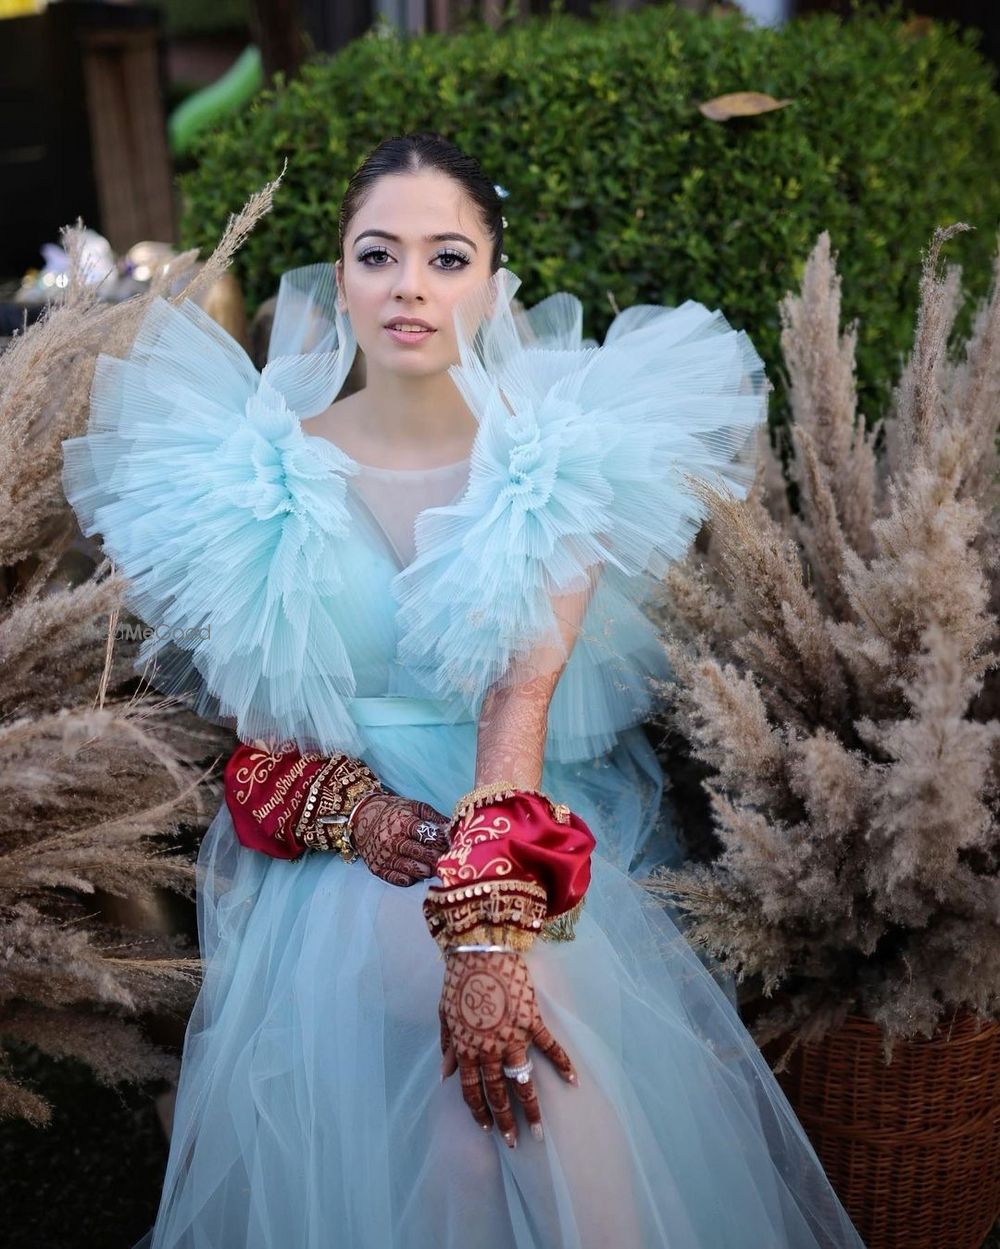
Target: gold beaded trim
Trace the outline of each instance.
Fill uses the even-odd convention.
[[[320,795],[313,814],[316,820],[325,815],[338,814],[351,808],[359,799],[362,793],[373,792],[384,792],[378,778],[366,768],[354,771],[346,771],[335,776],[336,785],[325,785],[321,787]]]
[[[328,761],[317,773],[309,787],[303,807],[295,826],[295,835],[303,840],[313,815],[314,810],[319,799],[321,787],[326,780],[343,762],[343,757],[336,757]]]
[[[449,944],[468,941],[507,944],[516,949],[527,949],[542,930],[547,910],[547,894],[544,887],[534,882],[519,880],[493,880],[444,890],[432,886],[423,902],[423,911],[431,934],[442,950]]]
[[[570,910],[544,923],[537,934],[545,942],[559,942],[575,940],[575,928],[585,902],[585,897]],[[530,939],[519,946],[520,933],[517,937],[511,938],[511,930],[505,925],[481,925],[471,932],[495,934],[487,941],[486,937],[476,936],[475,942],[507,944],[514,948],[529,948],[532,943]],[[471,940],[467,933],[464,940]],[[515,942],[511,946],[511,939]]]
[[[570,823],[570,809],[567,804],[555,802],[543,791],[507,782],[496,782],[476,787],[457,801],[453,809],[452,824],[457,823],[471,812],[484,805],[520,794],[532,794],[544,798],[549,805],[555,820],[560,823]]]

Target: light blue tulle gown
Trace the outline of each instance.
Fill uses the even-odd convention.
[[[277,861],[239,846],[223,803],[199,853],[198,921],[206,974],[186,1035],[167,1172],[149,1249],[864,1249],[795,1116],[734,1008],[731,981],[693,953],[670,914],[636,879],[679,853],[661,803],[661,773],[640,725],[652,709],[651,681],[671,676],[648,615],[668,563],[684,553],[704,514],[685,473],[746,491],[768,386],[751,341],[701,304],[629,307],[616,318],[601,346],[582,338],[580,303],[562,292],[525,311],[512,303],[519,279],[503,269],[459,304],[454,317],[461,357],[450,373],[479,424],[475,444],[454,496],[418,510],[412,559],[400,560],[361,464],[302,425],[338,395],[357,348],[348,321],[335,309],[332,266],[320,263],[283,276],[267,366],[259,374],[240,347],[195,305],[153,302],[127,359],[99,358],[87,434],[65,442],[65,489],[87,535],[96,534],[131,584],[128,606],[153,627],[139,662],[155,661],[158,689],[187,693],[201,716],[234,725],[240,736],[362,756],[390,789],[448,812],[474,782],[476,711],[483,694],[540,640],[557,637],[550,593],[579,587],[595,563],[602,573],[551,707],[542,787],[585,819],[597,839],[591,886],[572,941],[537,941],[526,954],[544,1020],[571,1056],[581,1081],[574,1089],[534,1050],[545,1140],[533,1140],[520,1113],[517,1149],[476,1127],[454,1077],[441,1084],[438,1009],[443,966],[420,911],[427,883],[399,889],[330,854]]]

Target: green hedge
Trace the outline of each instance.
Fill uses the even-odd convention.
[[[935,226],[961,219],[977,227],[949,244],[948,258],[962,263],[971,294],[985,292],[1000,210],[1000,100],[971,33],[861,9],[846,23],[830,15],[803,18],[778,29],[749,27],[738,15],[704,18],[666,5],[588,21],[559,14],[510,27],[500,36],[485,29],[404,39],[382,29],[306,66],[297,80],[261,95],[247,113],[205,142],[197,169],[183,178],[183,246],[212,247],[229,214],[290,160],[274,209],[244,246],[236,267],[252,308],[271,293],[283,268],[337,256],[336,214],[348,177],[367,152],[389,134],[434,127],[477,155],[490,175],[509,189],[505,249],[528,304],[564,288],[585,302],[585,332],[601,336],[613,314],[608,291],[620,307],[639,302],[674,304],[690,297],[723,309],[731,323],[750,332],[778,387],[771,416],[784,415],[777,300],[796,285],[818,232],[829,229],[843,278],[844,314],[859,317],[859,389],[863,408],[874,417],[911,341],[921,255]],[[761,91],[794,103],[758,117],[719,123],[700,115],[698,102],[739,89]]]

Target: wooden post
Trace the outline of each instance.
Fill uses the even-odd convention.
[[[303,30],[301,0],[252,0],[250,23],[255,42],[260,47],[265,80],[269,82],[277,72],[283,73],[286,80],[294,76],[307,53]]]

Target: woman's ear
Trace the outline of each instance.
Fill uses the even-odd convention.
[[[335,275],[337,287],[337,309],[345,314],[347,310],[347,304],[343,281],[343,263],[342,259],[338,259],[335,264]]]

